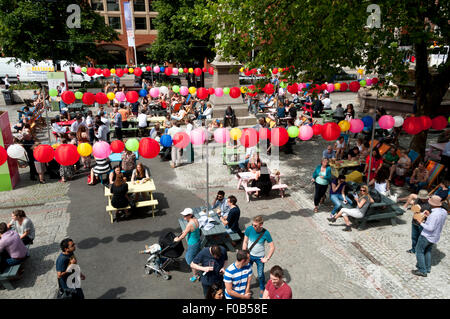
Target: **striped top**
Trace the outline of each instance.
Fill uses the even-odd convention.
[[[109,158],[101,159],[96,158],[96,164],[94,168],[93,169],[94,173],[97,175],[108,173],[111,169],[110,161]]]
[[[247,285],[248,277],[252,275],[252,267],[250,263],[242,268],[237,268],[235,262],[225,269],[224,280],[225,283],[232,283],[232,290],[240,294],[244,295]],[[226,299],[236,299],[228,294],[225,288],[225,295]]]

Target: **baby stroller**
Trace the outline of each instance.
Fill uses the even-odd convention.
[[[166,270],[167,266],[175,261],[184,253],[184,248],[182,242],[174,242],[175,235],[171,232],[159,237],[159,244],[155,244],[149,247],[147,245],[145,250],[140,253],[147,254],[151,254],[144,267],[145,269],[145,273],[149,275],[153,272],[163,277],[163,279],[168,280],[170,279],[170,275]]]

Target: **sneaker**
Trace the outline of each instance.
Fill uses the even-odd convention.
[[[407,250],[406,252],[411,254],[415,254],[415,251],[412,249]]]
[[[343,230],[343,231],[350,232],[352,231],[351,226],[346,226]]]
[[[415,276],[427,277],[427,274],[425,273],[423,273],[418,270],[412,270],[412,272],[411,270],[412,274],[417,275]]]
[[[192,276],[189,280],[192,282],[196,282],[198,278],[196,276]]]
[[[335,216],[331,217],[328,218],[326,219],[332,223],[336,222],[336,218],[334,217]]]

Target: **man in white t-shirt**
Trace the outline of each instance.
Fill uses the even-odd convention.
[[[147,126],[147,116],[144,109],[141,109],[141,110],[137,118],[138,122],[138,127],[140,136],[143,137],[145,134],[145,130]]]
[[[324,99],[322,99],[322,102],[324,106],[324,110],[327,109],[331,109],[331,99],[329,98],[329,94],[325,94],[327,95],[324,95]]]
[[[177,147],[173,146],[172,145],[171,152],[171,167],[174,168],[178,166],[181,164],[181,149]],[[172,126],[168,131],[168,135],[170,135],[172,139],[174,138],[175,134],[182,131],[182,130],[178,121],[174,120],[172,122]]]

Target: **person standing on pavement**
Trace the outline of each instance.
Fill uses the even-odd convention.
[[[118,140],[122,140],[123,139],[122,132],[122,115],[118,112],[118,108],[114,106],[113,111],[113,120],[115,132],[115,136]]]
[[[315,207],[313,212],[317,213],[319,204],[322,202],[332,178],[331,173],[331,168],[328,164],[328,158],[323,158],[320,164],[316,167],[311,180],[315,185],[314,204]]]
[[[270,278],[267,284],[263,295],[263,299],[292,299],[292,291],[290,287],[283,279],[284,274],[282,268],[277,265],[272,267],[270,271]]]
[[[423,229],[417,243],[416,248],[417,269],[412,271],[413,274],[418,276],[427,277],[427,274],[431,272],[431,251],[433,246],[439,241],[441,233],[447,217],[447,211],[441,207],[441,198],[434,194],[428,201],[431,207],[431,211],[425,211],[425,215],[427,216],[426,222],[422,222],[420,225]]]
[[[180,165],[181,163],[181,148],[176,147],[172,145],[171,150],[171,167],[174,168]],[[183,130],[180,128],[180,124],[179,121],[173,120],[172,123],[172,127],[168,130],[167,134],[171,136],[172,140],[174,139],[175,134],[180,132]]]
[[[223,246],[214,245],[212,246],[203,248],[197,255],[190,264],[191,268],[197,270],[202,273],[200,280],[202,284],[204,296],[206,297],[211,286],[215,283],[223,283],[223,275],[225,272],[225,267],[227,259],[228,259],[226,250]]]
[[[269,261],[273,254],[275,250],[275,246],[273,242],[272,238],[269,232],[263,226],[264,221],[262,216],[257,216],[253,218],[252,225],[248,227],[245,231],[242,249],[250,251],[250,263],[251,267],[256,262],[260,291],[260,297],[262,299],[265,288],[265,284],[264,265]],[[265,253],[265,242],[269,243],[269,251],[266,257]]]
[[[61,241],[60,246],[62,252],[58,257],[56,261],[56,267],[57,275],[59,290],[59,294],[65,293],[63,291],[69,289],[67,285],[67,278],[72,274],[66,271],[70,263],[71,258],[75,250],[75,244],[72,239],[66,238]],[[84,299],[84,294],[81,288],[77,288],[77,294],[72,296],[73,299]],[[81,272],[80,276],[81,280],[85,280],[85,276]]]
[[[423,229],[417,221],[413,218],[412,221],[411,237],[412,243],[411,249],[407,251],[408,253],[415,254],[416,252],[416,246],[420,235]],[[422,213],[426,211],[431,211],[431,207],[427,200],[429,199],[428,192],[424,189],[423,189],[418,192],[417,198],[413,204],[414,205],[419,205]]]
[[[237,261],[229,266],[225,271],[224,277],[225,291],[225,299],[250,299],[251,295],[250,289],[250,285],[252,277],[252,268],[250,264],[250,254],[248,250],[238,250],[237,255]]]

